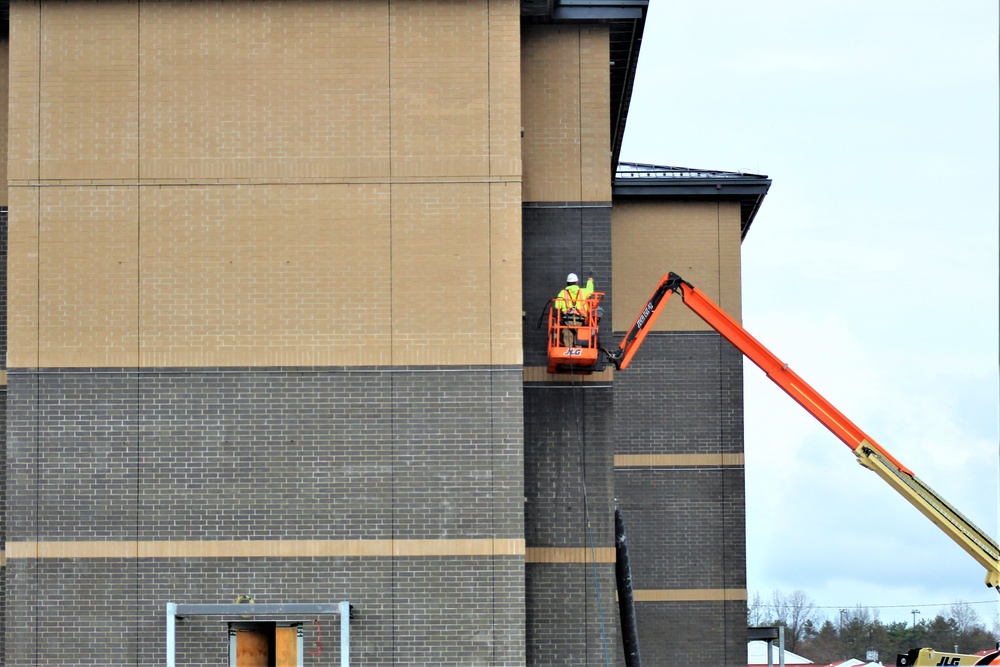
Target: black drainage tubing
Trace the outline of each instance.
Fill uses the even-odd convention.
[[[616,577],[618,593],[620,620],[622,632],[622,642],[626,667],[641,667],[641,660],[633,595],[632,579],[628,556],[628,551],[623,518],[620,510],[615,508],[616,550]]]

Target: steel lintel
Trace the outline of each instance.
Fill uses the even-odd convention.
[[[174,612],[177,617],[211,615],[300,615],[307,616],[341,614],[341,605],[337,603],[293,603],[249,604],[242,603],[222,604],[191,604],[177,603]]]

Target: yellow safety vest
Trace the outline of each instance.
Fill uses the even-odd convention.
[[[580,314],[586,314],[590,308],[587,300],[594,291],[594,284],[592,279],[588,279],[585,287],[581,287],[577,285],[569,285],[560,292],[556,299],[555,305],[556,309],[562,312],[573,309],[577,310]]]

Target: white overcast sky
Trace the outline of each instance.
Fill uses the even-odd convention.
[[[998,336],[1000,125],[998,106],[998,4],[996,0],[763,0],[651,0],[621,157],[622,161],[767,174],[774,182],[742,247],[743,325],[886,449],[994,538],[998,538],[1000,451],[998,447]],[[956,602],[968,602],[989,627],[997,616],[1000,595],[983,585],[984,569],[872,473],[859,466],[850,450],[809,416],[748,362],[745,367],[748,588],[750,595],[803,590],[832,621],[840,608],[869,607],[885,623],[931,617]]]

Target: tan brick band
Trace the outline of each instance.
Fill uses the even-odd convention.
[[[646,590],[634,590],[633,595],[634,602],[688,602],[711,601],[744,601],[748,599],[746,589],[670,589],[660,590],[648,589]]]
[[[662,454],[636,455],[622,454],[614,456],[614,464],[615,468],[634,467],[683,467],[706,466],[716,467],[731,466],[744,466],[744,454]]]
[[[529,547],[525,550],[525,563],[613,563],[617,560],[615,550],[612,546],[593,549],[582,547],[571,548],[567,547],[555,548]]]
[[[525,554],[524,541],[517,539],[474,540],[371,540],[227,541],[188,541],[166,542],[141,541],[93,542],[10,542],[6,543],[5,558],[16,559],[84,559],[107,558],[127,559],[174,558],[250,558],[343,557],[435,557],[516,556]]]
[[[607,383],[614,379],[614,369],[610,367],[603,371],[592,373],[588,375],[554,374],[547,373],[547,367],[525,367],[523,371],[523,378],[525,382],[529,382],[574,383],[578,382],[587,383]]]

